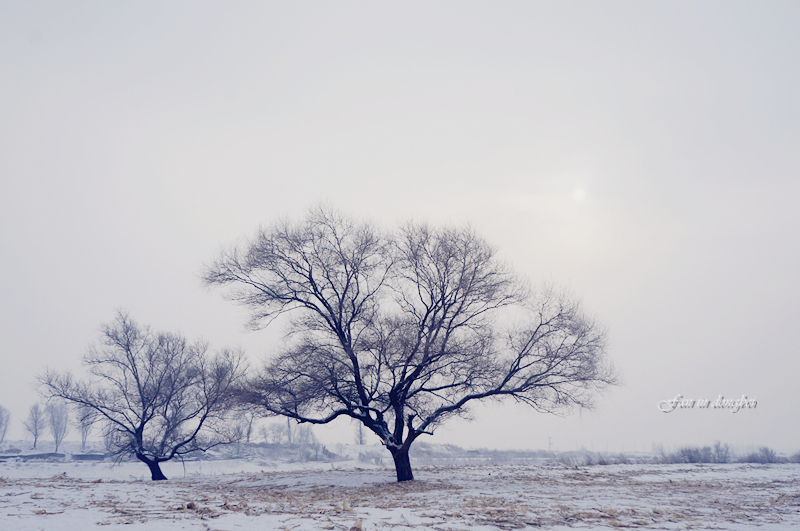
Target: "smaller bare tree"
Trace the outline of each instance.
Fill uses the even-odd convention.
[[[153,480],[166,480],[159,464],[175,457],[198,451],[205,451],[220,444],[236,442],[226,416],[233,406],[236,387],[244,373],[243,353],[227,350],[211,356],[205,343],[189,344],[182,336],[166,333],[157,333],[139,325],[124,312],[119,312],[115,321],[102,329],[102,343],[90,349],[84,359],[92,378],[81,381],[69,375],[48,371],[40,379],[42,393],[47,397],[66,400],[74,406],[90,408],[105,424],[104,438],[118,456],[134,456],[148,466]]]
[[[362,445],[366,444],[365,441],[365,432],[364,428],[363,423],[357,421],[354,430],[354,440],[356,445]]]
[[[69,411],[64,403],[51,403],[46,407],[47,419],[47,424],[55,444],[55,452],[57,453],[60,446],[68,432],[69,426]]]
[[[10,413],[7,409],[0,405],[0,443],[3,443],[10,421]]]
[[[271,423],[261,427],[261,435],[265,442],[278,445],[284,444],[284,442],[288,440],[288,427],[279,422],[277,423]]]
[[[241,416],[237,424],[238,425],[237,430],[241,432],[241,437],[246,443],[250,443],[253,433],[254,425],[257,417],[256,412],[247,409]]]
[[[83,406],[79,406],[76,410],[76,417],[75,422],[81,437],[81,451],[85,450],[88,437],[96,420],[96,413],[93,409]]]
[[[302,461],[308,460],[309,455],[307,451],[309,447],[314,450],[315,456],[315,461],[318,457],[319,447],[319,442],[311,426],[305,424],[297,427],[294,431],[294,444],[297,445],[299,459]]]
[[[237,420],[234,421],[231,430],[231,432],[234,436],[236,440],[236,452],[239,456],[241,449],[241,443],[244,442],[249,444],[253,435],[254,426],[257,418],[256,412],[251,409],[244,409],[237,416]]]
[[[28,417],[23,423],[26,430],[30,433],[34,440],[33,443],[33,449],[36,449],[38,440],[45,428],[45,411],[38,403],[30,406]]]
[[[121,433],[115,429],[115,425],[111,423],[106,423],[102,430],[102,436],[106,453],[113,455],[117,450],[119,448],[124,445],[124,439]]]

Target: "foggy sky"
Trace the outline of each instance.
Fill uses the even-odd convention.
[[[213,346],[242,345],[255,365],[278,346],[282,331],[244,332],[247,313],[201,285],[199,274],[218,252],[282,216],[298,218],[321,201],[389,228],[410,218],[437,224],[471,223],[521,275],[570,288],[609,332],[611,356],[626,381],[600,398],[597,410],[558,418],[511,405],[475,409],[473,422],[451,421],[426,440],[473,447],[587,449],[616,451],[686,444],[768,445],[784,453],[800,451],[797,324],[800,313],[800,177],[800,5],[796,2],[534,2],[338,3],[54,2],[3,1],[0,10],[0,404],[13,412],[9,439],[24,438],[21,421],[37,398],[33,380],[45,367],[78,370],[80,357],[119,307],[142,323],[209,341]],[[691,409],[660,413],[656,404],[679,394],[689,398],[756,398],[757,409],[737,412]],[[318,430],[323,440],[336,430]]]

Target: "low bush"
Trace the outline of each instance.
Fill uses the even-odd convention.
[[[739,459],[739,462],[746,463],[750,463],[769,464],[789,461],[786,459],[779,459],[775,451],[767,447],[760,447],[757,452],[753,452]]]
[[[688,446],[679,449],[673,453],[665,453],[661,448],[655,460],[659,463],[669,464],[688,463],[726,463],[730,462],[730,450],[727,444],[723,444],[716,442],[713,447],[707,446],[701,448]]]

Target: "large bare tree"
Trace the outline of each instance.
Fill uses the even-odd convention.
[[[531,290],[498,259],[494,249],[470,228],[436,228],[411,222],[390,235],[325,208],[316,208],[300,223],[284,221],[259,231],[248,244],[225,251],[204,272],[206,284],[228,287],[227,298],[251,308],[251,328],[265,327],[281,314],[292,313],[291,332],[285,348],[270,360],[258,377],[250,380],[245,400],[262,406],[268,412],[310,423],[326,423],[344,415],[357,420],[378,436],[394,458],[398,482],[413,479],[409,455],[410,446],[421,434],[431,434],[445,419],[465,413],[467,405],[477,400],[508,399],[528,404],[538,411],[557,412],[574,406],[591,408],[596,391],[616,382],[615,372],[606,357],[605,332],[584,314],[576,301],[552,289]]]
[[[243,355],[238,352],[224,350],[212,356],[203,342],[189,344],[182,336],[166,333],[158,333],[139,325],[124,312],[119,312],[114,322],[104,326],[99,344],[92,346],[83,359],[91,375],[88,379],[78,380],[68,373],[47,372],[39,379],[44,396],[64,399],[85,412],[88,407],[105,426],[104,435],[116,455],[132,455],[149,466],[153,480],[166,480],[159,463],[195,451],[205,451],[221,443],[234,442],[224,418],[232,403],[233,391],[243,374]]]

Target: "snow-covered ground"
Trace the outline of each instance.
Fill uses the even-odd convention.
[[[800,529],[800,464],[656,465],[637,464],[582,467],[525,464],[416,467],[416,481],[396,484],[392,468],[355,459],[335,462],[290,462],[249,455],[243,458],[166,463],[163,468],[170,481],[151,482],[144,464],[76,461],[62,459],[42,460],[15,458],[0,462],[0,531],[32,530],[87,531],[92,529],[161,530],[352,530],[430,530],[548,529],[628,527],[650,529]]]

